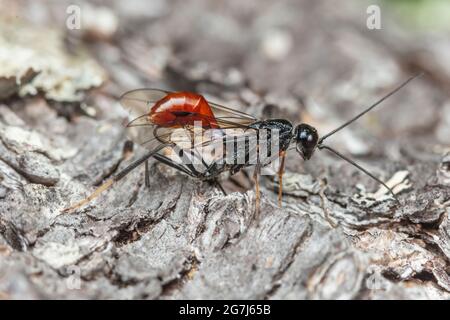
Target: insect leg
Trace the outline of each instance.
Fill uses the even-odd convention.
[[[149,170],[148,160],[146,161],[145,162],[145,184],[146,188],[149,188],[150,187]]]
[[[154,156],[154,158],[163,163],[186,174],[194,178],[198,177],[198,173],[197,175],[192,171],[191,171],[187,168],[181,165],[176,163],[163,155],[158,154]],[[217,179],[215,179],[211,181],[214,184],[221,190],[224,195],[228,195],[227,194],[225,190]]]
[[[257,219],[259,219],[260,203],[260,193],[259,180],[260,170],[260,166],[258,163],[256,166],[255,164],[255,168],[254,172],[253,177],[255,184],[255,215]]]
[[[154,154],[154,158],[166,165],[171,167],[184,173],[192,177],[197,177],[194,173],[187,168],[181,165],[174,162],[174,161],[169,158],[165,156],[160,154],[156,154],[155,156]]]
[[[218,188],[222,191],[223,195],[226,196],[227,194],[225,190],[218,180],[219,179],[215,179],[214,182]]]
[[[279,207],[283,206],[282,205],[282,193],[283,181],[283,177],[285,162],[285,157],[286,153],[285,151],[281,151],[280,154],[281,161],[278,173],[279,181],[278,200]]]
[[[134,169],[154,155],[161,150],[167,146],[167,144],[162,144],[132,163],[127,167],[111,178],[106,181],[101,185],[91,194],[86,198],[82,200],[70,207],[63,210],[63,213],[71,212],[83,206],[91,201],[100,195],[104,191],[111,187],[115,183],[123,178]]]

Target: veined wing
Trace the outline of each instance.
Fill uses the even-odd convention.
[[[148,116],[153,105],[171,92],[158,89],[137,89],[125,93],[120,98],[120,103],[128,113],[129,117],[129,121],[127,127],[127,134],[130,139],[139,144],[149,149],[153,149],[156,143],[163,141],[168,143],[172,134],[175,126],[171,128],[170,124],[164,127],[154,124]],[[218,127],[222,129],[231,128],[241,128],[246,129],[249,125],[257,120],[255,117],[213,102],[207,101],[214,115],[214,120],[210,116],[190,112],[182,115],[197,119],[204,119],[205,123],[217,123]]]
[[[128,112],[131,116],[130,119],[135,119],[136,117],[150,112],[151,107],[157,102],[172,92],[158,89],[145,89],[137,89],[127,92],[121,96],[119,100],[121,104]],[[216,119],[229,120],[237,124],[247,125],[258,120],[256,118],[248,114],[222,105],[208,100],[208,103]]]
[[[227,119],[211,119],[207,116],[196,113],[191,113],[195,119],[205,123],[209,123],[213,120],[218,126],[218,128],[204,128],[201,126],[195,126],[196,123],[192,124],[186,124],[180,125],[176,123],[172,126],[161,126],[152,122],[148,114],[144,114],[137,117],[129,122],[126,127],[128,137],[134,142],[148,149],[153,149],[159,143],[169,143],[179,144],[187,141],[191,141],[193,146],[197,144],[206,145],[211,143],[226,136],[241,136],[246,132],[256,130],[249,127],[232,121]]]

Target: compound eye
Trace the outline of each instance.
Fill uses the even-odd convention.
[[[313,147],[315,145],[314,136],[313,134],[307,134],[305,141],[304,139],[304,144],[309,147]]]
[[[301,131],[299,135],[299,140],[306,146],[310,145],[314,145],[314,134],[310,132],[310,130],[305,129]]]

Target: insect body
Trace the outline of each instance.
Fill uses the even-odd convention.
[[[153,158],[194,178],[213,181],[224,191],[216,179],[224,172],[236,173],[244,167],[255,166],[254,177],[256,189],[256,207],[258,212],[259,198],[259,186],[258,179],[261,168],[271,163],[276,159],[280,160],[278,172],[280,185],[279,192],[279,202],[281,203],[283,173],[285,156],[292,144],[305,162],[311,158],[316,149],[329,151],[361,170],[389,190],[393,197],[397,200],[392,190],[383,182],[359,165],[332,148],[323,144],[325,139],[352,123],[410,82],[416,76],[409,79],[375,103],[339,127],[320,138],[315,128],[307,124],[300,124],[294,127],[289,121],[282,119],[259,120],[250,115],[238,111],[206,100],[202,95],[186,92],[175,93],[156,89],[139,89],[125,93],[120,100],[121,104],[128,112],[131,120],[127,126],[127,134],[131,140],[150,151],[135,161],[99,187],[88,197],[64,211],[72,211],[88,203],[141,164],[145,163],[146,173],[146,185],[149,185],[148,167],[147,160]],[[212,152],[211,156],[204,148],[221,151],[221,153]]]
[[[188,92],[180,92],[176,93],[169,93],[163,98],[154,104],[149,113],[150,122],[163,127],[167,127],[191,125],[196,121],[201,122],[204,128],[217,128],[218,126],[211,108],[205,98],[200,95]]]

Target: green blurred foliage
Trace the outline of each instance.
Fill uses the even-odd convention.
[[[411,27],[423,30],[450,31],[450,0],[381,0],[385,7],[390,9],[395,16],[399,18],[400,22],[404,23]]]

